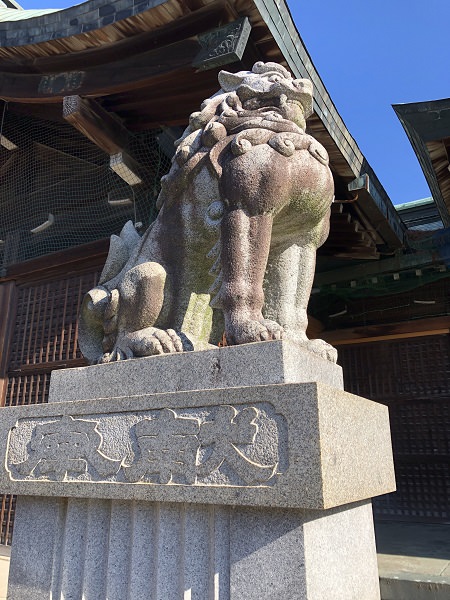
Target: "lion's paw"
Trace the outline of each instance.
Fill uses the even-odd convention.
[[[336,364],[338,355],[336,348],[335,348],[323,340],[319,339],[315,339],[307,341],[306,346],[307,350],[316,354],[322,358]]]
[[[99,358],[98,363],[106,363],[138,357],[167,354],[181,352],[192,349],[187,339],[183,334],[179,334],[172,329],[163,330],[153,327],[149,327],[138,331],[119,336],[112,351],[104,354]]]
[[[150,327],[133,333],[129,334],[131,347],[135,356],[146,356],[166,354],[180,352],[184,350],[182,341],[179,335],[172,329],[166,330]]]
[[[277,340],[282,339],[284,330],[279,324],[274,321],[268,320],[238,320],[226,328],[225,336],[228,344],[233,345],[263,341]]]

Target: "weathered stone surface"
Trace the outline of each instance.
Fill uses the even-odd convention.
[[[327,360],[336,361],[336,350],[321,340],[309,341],[306,335],[307,309],[314,273],[316,251],[328,235],[330,206],[333,199],[334,186],[325,148],[305,132],[306,119],[312,112],[312,83],[305,79],[295,79],[281,64],[256,62],[251,71],[219,72],[220,91],[202,104],[200,111],[191,114],[188,127],[180,138],[170,172],[161,180],[161,192],[157,202],[160,211],[156,220],[132,249],[114,238],[106,268],[97,286],[87,294],[81,309],[79,341],[82,352],[90,362],[109,362],[138,357],[195,350],[218,344],[224,335],[229,346],[284,338],[294,341]]]
[[[167,393],[6,408],[2,412],[0,428],[1,452],[0,490],[20,494],[110,498],[136,498],[148,500],[241,505],[278,506],[324,509],[369,498],[395,489],[387,407],[319,383],[304,383]]]
[[[18,501],[9,586],[9,600],[61,600],[65,598],[103,600],[163,600],[186,598],[193,600],[371,600],[380,600],[370,501],[325,511],[309,511],[258,508],[79,499],[20,497]]]
[[[317,378],[340,377],[340,368],[285,341],[279,341],[117,363],[53,373],[50,404],[3,408],[0,429],[0,490],[19,493],[11,562],[8,600],[61,600],[68,598],[165,600],[183,598],[193,600],[380,600],[370,502],[366,498],[394,489],[387,408],[319,382],[285,383],[286,379],[308,376],[308,368],[317,369]],[[165,371],[166,380],[182,386],[182,373],[188,373],[189,385],[208,388],[217,380],[223,388],[154,393],[163,380],[158,380],[157,370]],[[235,382],[245,383],[245,368],[249,386],[231,387]],[[60,401],[66,393],[73,401]],[[304,367],[306,356],[314,362]]]
[[[218,348],[200,352],[189,352],[160,356],[146,357],[139,360],[124,361],[103,365],[53,371],[49,395],[49,402],[92,399],[104,397],[116,397],[185,390],[196,390],[287,383],[322,382],[339,389],[343,389],[342,368],[322,359],[295,343],[288,340],[276,341]]]

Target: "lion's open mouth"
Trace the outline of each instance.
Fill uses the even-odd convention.
[[[271,110],[269,109],[276,110],[279,106],[279,98],[269,98],[253,97],[243,102],[242,106],[245,110],[264,111]]]
[[[275,112],[283,114],[288,105],[294,105],[298,107],[303,111],[303,105],[299,100],[287,97],[286,95],[282,94],[283,95],[267,97],[257,96],[245,100],[242,104],[243,109],[246,110],[258,112]]]

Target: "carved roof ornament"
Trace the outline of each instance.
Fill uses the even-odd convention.
[[[200,70],[207,70],[221,66],[241,60],[244,53],[251,30],[251,26],[247,17],[243,17],[231,23],[198,36],[198,40],[202,47],[201,50],[195,58],[192,65]]]

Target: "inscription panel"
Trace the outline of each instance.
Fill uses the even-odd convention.
[[[0,421],[0,488],[3,492],[22,495],[141,500],[160,502],[175,502],[324,509],[369,498],[393,490],[395,484],[390,446],[388,414],[386,407],[318,383],[299,383],[135,395],[3,408]]]
[[[234,485],[238,486],[273,485],[279,473],[287,468],[287,458],[280,443],[280,435],[287,436],[284,420],[269,403],[235,407],[230,405],[203,407],[186,410],[167,408],[151,411],[130,412],[105,415],[98,414],[78,416],[64,415],[59,418],[20,419],[10,431],[6,459],[6,465],[11,481],[73,481],[142,483],[162,485],[178,484],[201,485]]]

